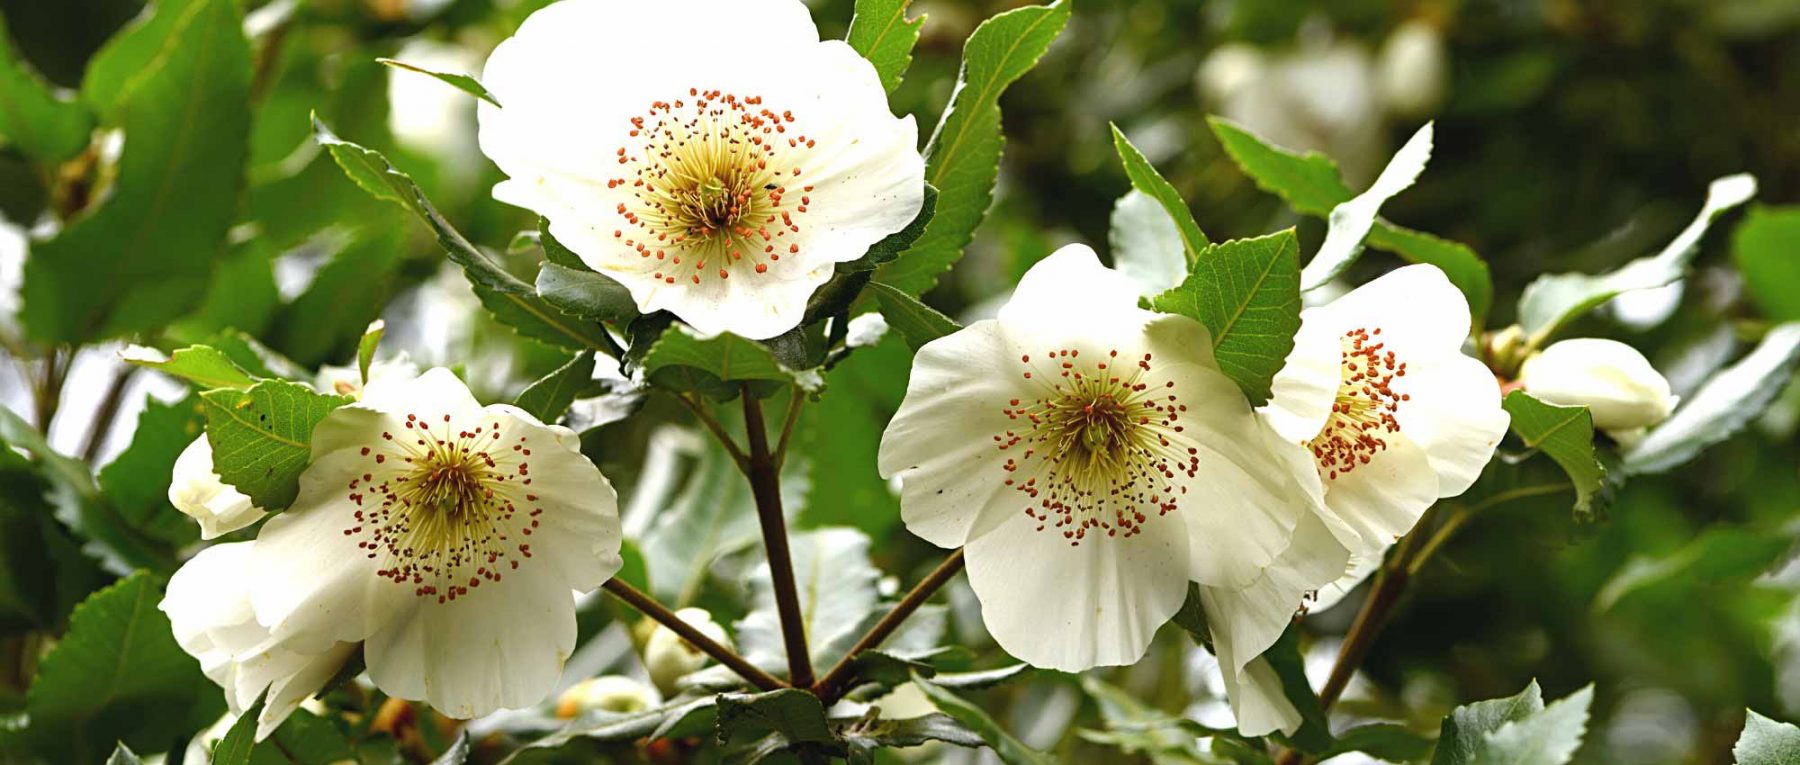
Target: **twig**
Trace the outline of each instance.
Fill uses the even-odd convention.
[[[773,454],[777,470],[784,465],[790,440],[795,430],[801,411],[806,399],[807,392],[795,385],[791,390],[791,396],[781,433]]]
[[[69,368],[73,363],[73,351],[68,354],[65,365],[59,365],[59,360],[64,359],[64,350],[53,346],[45,356],[42,375],[36,388],[35,411],[36,419],[35,423],[41,433],[48,437],[50,433],[50,426],[59,406],[62,389]]]
[[[769,450],[766,425],[760,403],[746,384],[742,391],[746,433],[750,451],[747,474],[751,484],[771,573],[777,610],[781,623],[790,674],[789,681],[795,687],[806,688],[812,686],[814,679],[797,592],[779,488],[779,468]]]
[[[92,423],[82,450],[82,460],[92,463],[97,457],[120,410],[125,392],[138,368],[127,364],[116,371],[108,387]]]
[[[680,393],[670,394],[691,411],[696,417],[716,438],[732,458],[742,472],[749,475],[749,461],[747,457],[719,422],[705,406]]]
[[[845,686],[854,668],[854,659],[861,653],[878,647],[939,589],[961,570],[964,564],[964,551],[957,549],[902,598],[900,602],[865,634],[811,689],[827,707],[833,704],[848,690]]]
[[[605,590],[653,620],[667,627],[696,648],[763,690],[776,690],[788,686],[783,681],[750,663],[740,655],[713,640],[648,595],[620,579],[612,578],[602,586]]]

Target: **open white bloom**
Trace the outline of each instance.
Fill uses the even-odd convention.
[[[915,358],[906,398],[883,435],[878,463],[882,476],[900,479],[903,518],[910,531],[943,548],[965,546],[968,574],[988,629],[1007,652],[1035,665],[1068,671],[1134,662],[1142,656],[1154,634],[1183,604],[1190,580],[1223,588],[1251,587],[1289,546],[1297,526],[1317,509],[1315,494],[1293,488],[1312,474],[1299,453],[1258,422],[1238,388],[1217,368],[1206,328],[1190,318],[1141,311],[1134,281],[1101,265],[1090,248],[1072,244],[1032,267],[998,315],[923,346]]]
[[[312,433],[312,457],[292,507],[266,521],[244,568],[257,623],[298,653],[319,653],[337,643],[363,641],[369,676],[380,689],[395,697],[426,701],[439,711],[461,719],[538,703],[551,692],[576,638],[574,591],[593,590],[619,569],[621,538],[614,489],[580,452],[577,435],[565,428],[545,425],[521,409],[505,405],[480,406],[453,373],[437,367],[415,379],[372,380],[359,402],[332,411]]]
[[[673,631],[658,623],[646,641],[643,660],[652,682],[664,694],[673,694],[679,679],[704,667],[711,659]],[[717,623],[706,609],[689,607],[678,610],[675,614],[685,622],[716,642],[729,647],[732,641],[723,627]]]
[[[1612,340],[1593,338],[1576,338],[1557,342],[1528,358],[1521,367],[1519,381],[1529,393],[1547,402],[1562,405],[1585,405],[1590,409],[1595,427],[1608,431],[1624,431],[1656,425],[1668,417],[1677,403],[1669,383],[1640,352],[1628,345]]]
[[[861,258],[869,246],[904,227],[920,211],[924,171],[913,118],[894,118],[874,67],[841,41],[823,41],[800,0],[565,0],[534,13],[488,60],[481,79],[502,106],[479,105],[480,147],[510,178],[494,187],[494,197],[548,217],[551,233],[592,268],[626,285],[643,312],[666,308],[705,334],[728,331],[751,338],[769,338],[798,325],[810,294],[831,276],[835,263]]]
[[[1461,495],[1483,470],[1509,424],[1495,377],[1482,363],[1461,353],[1472,320],[1464,297],[1437,268],[1427,264],[1398,268],[1328,304],[1304,310],[1294,349],[1273,381],[1271,401],[1260,411],[1282,436],[1310,451],[1325,487],[1325,502],[1335,518],[1355,530],[1367,549],[1379,551],[1407,531],[1437,498]]]
[[[203,434],[189,444],[178,457],[173,468],[168,496],[172,506],[200,523],[203,539],[209,540],[230,532],[250,526],[267,514],[247,496],[228,484],[214,471],[213,452],[207,437]]]
[[[240,715],[267,691],[268,697],[258,718],[257,741],[267,737],[299,706],[323,687],[356,651],[353,643],[331,643],[316,651],[299,651],[290,641],[278,640],[256,620],[250,601],[250,577],[245,575],[253,560],[254,541],[213,546],[203,550],[174,573],[159,608],[168,614],[177,643],[200,662],[204,673],[223,688],[231,714]]]

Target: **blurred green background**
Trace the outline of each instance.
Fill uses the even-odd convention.
[[[1378,2],[1077,0],[1073,21],[1047,57],[1002,99],[1007,144],[996,204],[961,265],[927,300],[951,315],[982,312],[1035,260],[1070,240],[1105,247],[1113,202],[1129,188],[1107,131],[1116,122],[1184,195],[1214,240],[1299,226],[1304,253],[1316,248],[1325,228],[1255,188],[1218,148],[1203,118],[1225,115],[1292,149],[1319,149],[1338,160],[1357,189],[1424,120],[1436,120],[1437,151],[1420,182],[1383,209],[1392,221],[1468,243],[1489,262],[1497,292],[1494,327],[1506,324],[1519,289],[1545,271],[1601,271],[1657,249],[1693,217],[1710,179],[1741,171],[1756,175],[1763,206],[1800,201],[1800,1],[1756,0]],[[1755,426],[1674,475],[1634,480],[1593,523],[1571,518],[1567,494],[1506,503],[1482,514],[1420,573],[1338,713],[1401,720],[1429,732],[1453,704],[1514,693],[1536,676],[1551,699],[1597,682],[1595,717],[1577,763],[1726,763],[1746,706],[1786,721],[1800,720],[1800,614],[1793,607],[1796,581],[1758,575],[1766,566],[1681,558],[1683,548],[1709,532],[1728,550],[1789,537],[1800,511],[1800,392],[1794,388]],[[488,397],[509,395],[562,359],[489,323],[423,230],[351,186],[310,141],[307,114],[314,110],[341,135],[382,151],[414,176],[470,239],[500,252],[533,218],[487,198],[498,171],[475,148],[473,101],[436,81],[379,67],[377,56],[476,73],[486,52],[541,3],[534,0],[308,0],[251,5],[270,30],[260,37],[247,223],[259,236],[233,240],[234,289],[186,328],[196,338],[221,325],[246,329],[303,364],[344,361],[365,324],[386,309],[392,341],[423,363],[462,363]],[[1616,337],[1642,349],[1683,394],[1745,347],[1741,333],[1800,300],[1749,302],[1731,265],[1733,217],[1709,233],[1674,319],[1637,330],[1630,315],[1588,317],[1571,334]],[[0,8],[18,51],[51,81],[73,88],[93,51],[142,6],[131,0],[0,0]],[[1074,734],[1099,724],[1097,707],[1071,678],[1043,677],[982,697],[1027,743],[1056,749],[1068,762],[1137,761]],[[914,63],[892,103],[896,113],[917,115],[923,140],[951,93],[962,41],[980,20],[1019,2],[920,0],[912,12],[928,16]],[[859,482],[808,497],[805,523],[852,523],[876,535],[877,564],[909,583],[939,555],[905,532],[867,454],[849,452]],[[1113,681],[1162,710],[1227,723],[1213,674],[1172,628],[1139,666],[1110,673]],[[635,489],[652,431],[684,415],[652,406],[640,418],[588,431],[588,447],[627,495]],[[833,392],[856,391],[861,428],[878,433],[904,384],[905,355],[872,351],[841,371]],[[0,214],[25,227],[57,203],[50,183],[10,150],[0,153]],[[1645,595],[1603,610],[1595,595],[1624,568],[1646,559],[1673,569]],[[1306,620],[1318,683],[1361,595]],[[1490,479],[1508,485],[1556,480],[1556,467],[1540,461],[1490,467]],[[811,2],[823,36],[842,36],[851,0]],[[809,419],[808,443],[824,445],[839,411],[824,403]],[[1396,262],[1377,253],[1354,267],[1352,284]],[[987,656],[996,651],[964,617],[955,626]],[[332,327],[314,323],[318,304],[332,306]],[[1763,288],[1800,295],[1800,280]]]

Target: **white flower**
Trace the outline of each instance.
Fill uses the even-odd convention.
[[[250,578],[245,575],[253,560],[254,541],[213,546],[203,550],[174,573],[159,608],[168,615],[178,644],[199,661],[204,673],[223,688],[232,715],[240,715],[267,691],[266,703],[258,718],[257,740],[262,740],[337,673],[355,651],[353,643],[330,643],[317,650],[300,651],[291,641],[278,640],[256,620],[250,601]]]
[[[618,675],[607,675],[587,679],[574,684],[559,695],[555,711],[557,717],[566,719],[573,718],[590,711],[601,711],[615,713],[637,712],[652,708],[661,703],[661,699],[656,690],[635,679]]]
[[[325,365],[318,370],[313,386],[322,392],[353,397],[361,397],[364,386],[360,369],[354,365],[341,366]],[[418,366],[410,360],[408,354],[402,352],[391,358],[371,361],[368,376],[370,382],[385,380],[403,380],[415,378],[420,374]]]
[[[370,679],[391,696],[428,702],[440,712],[460,718],[534,705],[550,694],[576,638],[573,590],[591,591],[619,569],[621,542],[615,492],[579,449],[579,438],[566,428],[547,426],[512,405],[480,406],[456,376],[438,367],[412,380],[373,380],[358,403],[335,409],[315,428],[311,459],[292,507],[265,522],[244,571],[257,622],[299,653],[322,651],[336,643],[363,641]]]
[[[173,468],[168,497],[172,505],[201,525],[203,539],[212,539],[227,533],[250,526],[267,514],[248,497],[224,482],[214,470],[212,447],[203,433],[188,445],[178,457]]]
[[[882,436],[880,474],[901,481],[903,519],[912,532],[941,547],[965,546],[968,572],[988,629],[1007,652],[1035,665],[1068,671],[1134,662],[1141,657],[1156,630],[1182,606],[1190,580],[1225,588],[1251,587],[1289,546],[1297,526],[1317,508],[1313,494],[1292,487],[1313,477],[1301,454],[1259,423],[1236,386],[1216,366],[1207,329],[1192,319],[1140,310],[1135,282],[1100,265],[1090,248],[1073,244],[1032,267],[996,319],[981,321],[919,349],[902,406]]]
[[[654,685],[665,694],[674,692],[678,679],[702,668],[710,661],[709,657],[668,628],[659,623],[647,639],[644,650],[644,663]],[[729,647],[732,643],[724,628],[715,622],[709,612],[703,608],[682,608],[675,613],[682,620],[716,642]]]
[[[1656,425],[1668,417],[1678,402],[1667,381],[1637,349],[1616,341],[1593,338],[1561,340],[1527,359],[1521,367],[1519,381],[1529,393],[1547,402],[1562,405],[1586,405],[1591,412],[1594,426],[1607,431],[1624,431]]]
[[[1460,352],[1471,325],[1465,297],[1434,266],[1414,265],[1395,270],[1327,304],[1304,310],[1294,349],[1273,381],[1273,397],[1259,413],[1303,455],[1310,454],[1322,487],[1326,513],[1303,521],[1292,545],[1254,586],[1231,591],[1203,587],[1202,595],[1241,730],[1253,736],[1278,728],[1290,731],[1301,722],[1266,662],[1250,660],[1278,639],[1297,607],[1316,590],[1348,590],[1394,539],[1408,532],[1432,502],[1464,492],[1486,465],[1509,423],[1495,378],[1484,365]]]
[[[726,331],[757,339],[778,335],[800,322],[808,296],[831,276],[835,263],[860,258],[870,246],[913,220],[922,204],[923,171],[913,119],[893,117],[874,68],[840,40],[821,41],[805,6],[797,0],[564,0],[535,13],[489,58],[481,79],[502,106],[479,105],[480,147],[510,178],[494,187],[495,198],[547,216],[552,234],[591,267],[625,284],[643,312],[666,308],[706,335]]]
[[[1494,376],[1482,363],[1460,352],[1470,328],[1470,314],[1464,296],[1432,265],[1413,265],[1394,270],[1330,303],[1305,310],[1294,348],[1272,384],[1273,397],[1261,412],[1283,437],[1310,450],[1324,483],[1326,504],[1337,519],[1355,530],[1367,549],[1379,550],[1410,529],[1424,510],[1439,498],[1460,495],[1486,466],[1509,423]]]

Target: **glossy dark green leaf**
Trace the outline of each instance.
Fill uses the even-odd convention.
[[[558,369],[535,381],[519,394],[514,404],[545,423],[555,423],[568,409],[570,405],[584,389],[591,385],[594,366],[594,356],[591,351],[577,354]]]
[[[870,284],[867,289],[876,297],[882,315],[893,329],[915,350],[932,341],[962,329],[959,324],[912,296],[892,286],[877,281]]]
[[[226,482],[251,498],[257,506],[272,512],[288,507],[297,494],[299,477],[309,463],[313,428],[333,410],[352,401],[346,397],[316,393],[304,385],[268,379],[246,390],[222,389],[201,394],[207,423],[207,435],[213,450],[215,472]]]
[[[87,147],[94,124],[94,116],[82,102],[60,97],[14,50],[4,19],[0,19],[0,138],[39,163],[54,165],[70,159]]]
[[[211,765],[251,765],[258,720],[266,702],[266,691],[258,700],[243,712],[212,749]]]
[[[199,527],[170,504],[167,497],[171,473],[176,460],[184,449],[203,433],[204,421],[197,395],[191,395],[175,403],[163,403],[151,398],[139,414],[131,442],[97,475],[100,487],[122,518],[141,533],[179,548],[199,539]]]
[[[1593,441],[1594,433],[1591,414],[1585,406],[1558,406],[1541,401],[1522,391],[1514,391],[1505,398],[1502,405],[1511,416],[1511,429],[1529,448],[1541,450],[1561,466],[1573,484],[1576,495],[1575,510],[1579,515],[1592,514],[1594,497],[1602,488],[1604,469],[1595,456]]]
[[[979,736],[1006,765],[1049,765],[1053,761],[1045,754],[1027,747],[998,724],[980,707],[925,678],[915,676],[914,682],[940,710]]]
[[[110,194],[51,239],[34,245],[26,262],[22,317],[31,335],[44,341],[77,342],[160,328],[197,305],[206,293],[213,268],[225,251],[225,236],[237,212],[248,148],[250,53],[237,0],[172,0],[157,3],[153,13],[115,39],[93,60],[83,92],[105,126],[123,128],[126,144]]]
[[[1201,322],[1211,333],[1213,354],[1221,370],[1241,388],[1254,407],[1269,400],[1271,380],[1284,363],[1300,325],[1300,309],[1298,243],[1292,229],[1270,235],[1207,245],[1197,259],[1189,276],[1180,285],[1150,300],[1156,311],[1186,316]]]
[[[637,306],[628,289],[613,279],[591,271],[567,267],[554,262],[546,262],[541,267],[536,279],[536,293],[547,303],[568,315],[596,321],[628,322],[639,316]]]
[[[727,333],[708,338],[699,337],[684,326],[677,326],[662,334],[643,358],[642,365],[647,379],[653,385],[678,392],[694,392],[722,401],[733,400],[747,384],[755,395],[764,396],[798,381],[795,373],[782,366],[765,345]]]
[[[1060,34],[1071,13],[1071,0],[1058,0],[1048,5],[1017,8],[998,14],[979,25],[965,43],[962,66],[952,99],[925,149],[927,182],[939,190],[935,213],[922,235],[896,259],[880,267],[876,279],[913,295],[924,294],[959,258],[991,205],[1004,139],[1001,130],[999,99],[1007,87],[1030,71]]]
[[[786,688],[757,694],[729,693],[719,695],[716,735],[721,744],[734,740],[744,740],[772,733],[779,735],[786,745],[835,741],[819,698],[806,690]]]
[[[912,59],[912,51],[918,40],[924,16],[907,20],[906,13],[910,0],[857,0],[847,36],[846,42],[873,65],[885,90],[891,93],[899,84]]]

